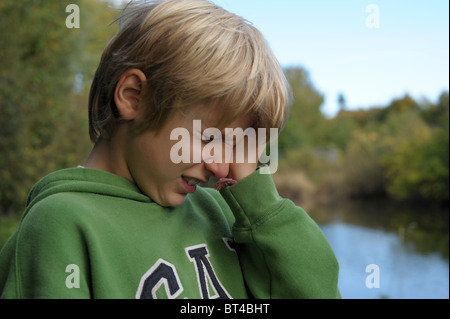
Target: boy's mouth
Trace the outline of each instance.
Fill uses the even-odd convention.
[[[182,179],[183,185],[187,193],[193,193],[196,189],[197,184],[201,183],[202,181],[195,178],[184,176],[182,176]]]
[[[188,184],[194,186],[192,185],[196,185],[202,182],[200,181],[202,180],[199,180],[195,178],[187,177],[184,176],[182,177],[186,180]]]

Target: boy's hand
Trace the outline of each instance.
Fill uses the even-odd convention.
[[[260,156],[265,149],[266,143],[258,145],[258,140],[255,135],[251,136],[246,135],[241,141],[237,141],[236,145],[233,148],[233,159],[230,164],[229,169],[229,175],[226,177],[239,181],[243,179],[253,173],[257,168],[258,164],[258,160]]]
[[[230,174],[228,177],[233,179],[237,181],[239,181],[243,179],[251,174],[255,171],[257,167],[257,163],[231,163],[230,166]]]

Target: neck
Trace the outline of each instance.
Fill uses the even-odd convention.
[[[132,181],[129,171],[121,151],[120,142],[116,138],[112,137],[111,139],[104,139],[100,138],[95,144],[88,157],[83,165],[84,167],[89,168],[97,169],[113,173],[120,176]]]

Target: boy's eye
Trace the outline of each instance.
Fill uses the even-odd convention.
[[[206,142],[210,142],[214,141],[214,136],[203,135],[202,138],[202,140]]]

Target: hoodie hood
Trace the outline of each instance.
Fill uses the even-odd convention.
[[[109,196],[119,197],[142,202],[153,202],[150,198],[142,193],[135,184],[115,174],[100,170],[85,168],[68,168],[51,173],[43,178],[33,186],[28,196],[26,203],[26,210],[28,211],[38,202],[45,198],[58,193],[73,192],[92,193]]]

